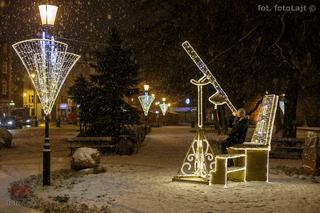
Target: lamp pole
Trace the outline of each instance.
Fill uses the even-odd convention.
[[[51,151],[49,137],[49,114],[45,114],[45,137],[43,149],[43,185],[50,185],[51,161]],[[43,39],[50,39],[49,31],[49,27],[53,26],[55,21],[55,17],[58,9],[58,7],[53,5],[49,5],[47,0],[47,3],[44,5],[39,5],[39,9],[41,18],[42,25],[44,29],[43,35]],[[49,63],[49,60],[46,60],[46,63]]]
[[[18,42],[12,45],[27,71],[37,92],[42,107],[45,114],[45,138],[43,148],[43,185],[50,185],[50,152],[51,152],[49,140],[49,117],[55,102],[56,98],[60,91],[63,84],[69,73],[81,56],[67,51],[68,44],[54,40],[54,36],[50,38],[44,31],[41,39],[29,39]],[[53,26],[58,7],[49,4],[39,6],[42,24],[47,32],[48,30],[48,26]],[[34,72],[35,78],[30,77]]]

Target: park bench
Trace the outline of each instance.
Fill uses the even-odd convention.
[[[112,137],[75,137],[68,139],[69,144],[69,148],[72,156],[75,149],[82,147],[96,148],[101,150],[109,148],[110,149],[114,149],[118,147],[117,141],[113,140]],[[119,140],[118,143],[121,143],[129,141],[136,145],[136,152],[137,152],[145,138],[145,129],[144,125],[128,125],[126,130],[123,134],[119,136]]]
[[[246,142],[243,144],[239,144],[232,147],[228,148],[228,154],[224,155],[216,155],[215,169],[211,171],[210,180],[210,184],[223,184],[227,186],[227,180],[244,181],[268,181],[269,169],[269,153],[271,149],[271,142],[274,122],[278,101],[278,96],[274,95],[266,95],[263,99],[261,110],[260,110],[257,124],[250,142]],[[234,166],[228,166],[227,162],[229,159],[233,160]]]
[[[69,145],[69,147],[71,154],[72,155],[75,149],[82,147],[96,148],[98,149],[111,148],[115,148],[115,145],[113,141],[112,142],[112,137],[74,137],[68,139]]]
[[[283,137],[284,138],[273,138],[272,141],[272,146],[271,150],[270,155],[272,158],[284,158],[288,159],[289,158],[300,159],[302,156],[304,141],[303,139]]]

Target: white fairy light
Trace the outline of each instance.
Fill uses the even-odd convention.
[[[196,52],[188,41],[182,42],[182,46],[187,53],[196,65],[201,72],[202,72],[204,76],[203,76],[207,82],[212,84],[217,91],[215,94],[210,97],[209,96],[209,101],[215,105],[215,106],[220,105],[227,104],[227,105],[234,114],[238,111],[236,109],[233,105],[226,94],[217,81],[207,66]]]
[[[144,94],[146,95],[140,96],[138,98],[139,100],[141,105],[144,112],[144,115],[147,116],[151,105],[155,99],[155,97],[153,96],[149,96],[148,94]]]
[[[53,39],[31,39],[19,42],[12,45],[14,49],[20,58],[24,66],[25,67],[38,95],[45,114],[48,115],[51,113],[54,103],[65,80],[75,63],[79,60],[80,56],[78,55],[67,52],[68,45],[64,43],[56,41]]]
[[[258,117],[258,121],[251,140],[250,142],[244,142],[244,144],[236,145],[228,149],[234,150],[240,152],[240,153],[244,151],[248,156],[248,151],[252,152],[256,151],[261,152],[266,152],[266,157],[265,162],[266,160],[265,171],[266,172],[265,176],[267,183],[269,179],[269,153],[271,149],[271,142],[274,125],[274,121],[275,119],[278,102],[279,96],[273,95],[265,95],[263,100],[261,109]],[[252,170],[265,169],[263,168],[250,167],[252,175],[259,172],[257,171]],[[254,159],[250,158],[250,163],[253,164]],[[261,175],[261,171],[259,174]]]
[[[245,144],[249,144],[268,145],[270,149],[270,142],[274,125],[274,122],[276,111],[278,100],[278,96],[272,95],[266,95],[262,103],[261,110],[259,114],[257,124],[253,134],[252,141]]]
[[[205,80],[204,76],[197,81],[193,79],[189,82],[197,86],[198,92],[198,130],[187,153],[180,169],[177,175],[172,179],[179,181],[195,181],[209,183],[209,179],[210,171],[214,169],[215,161],[213,152],[211,146],[206,138],[202,129],[203,125],[203,100],[202,96],[203,96],[202,90],[204,85],[209,84]]]
[[[163,115],[164,117],[166,113],[169,107],[170,106],[166,103],[164,102],[160,104],[159,104],[161,111]]]

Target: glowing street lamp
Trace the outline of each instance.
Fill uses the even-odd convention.
[[[42,25],[47,26],[53,26],[55,22],[56,15],[57,13],[58,7],[53,5],[46,4],[44,5],[39,5],[40,16],[41,18]]]
[[[42,35],[42,39],[31,39],[18,42],[12,45],[17,54],[25,67],[37,94],[45,114],[45,138],[43,152],[43,185],[50,185],[50,154],[51,152],[49,140],[49,118],[56,99],[67,76],[80,57],[79,55],[67,52],[68,45],[62,42],[55,41],[53,35],[51,38],[48,33],[48,27],[53,26],[55,19],[58,7],[46,4],[39,6],[42,24],[45,31]]]

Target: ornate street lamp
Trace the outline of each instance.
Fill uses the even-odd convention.
[[[42,24],[47,32],[43,32],[42,39],[32,39],[21,41],[12,45],[22,62],[27,71],[36,91],[45,114],[45,139],[43,153],[43,185],[50,185],[50,152],[51,152],[49,140],[49,117],[56,99],[66,78],[74,65],[79,60],[80,56],[72,53],[67,52],[68,45],[54,40],[54,36],[50,37],[48,33],[48,27],[53,26],[55,19],[58,7],[46,4],[39,6]]]
[[[144,95],[138,97],[139,100],[141,105],[144,112],[145,118],[145,132],[146,134],[147,124],[147,118],[150,107],[155,98],[155,96],[153,95],[150,96],[148,93],[149,87],[149,85],[145,84],[144,87]]]
[[[47,4],[39,5],[39,8],[41,20],[43,26],[54,26],[56,16],[58,8],[58,7],[53,5],[49,5],[47,1]]]

